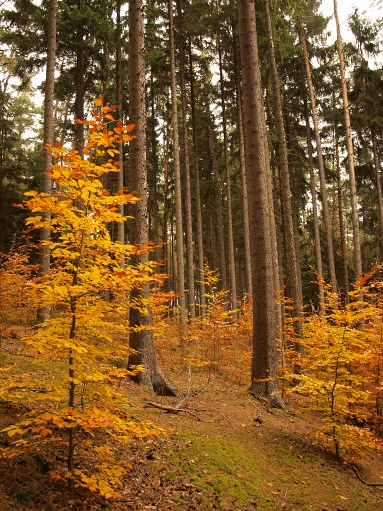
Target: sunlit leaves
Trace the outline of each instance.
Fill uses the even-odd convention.
[[[120,171],[114,159],[119,153],[118,144],[131,139],[133,125],[125,126],[113,120],[114,107],[102,106],[102,99],[97,97],[92,120],[82,121],[89,131],[85,160],[76,152],[56,144],[45,149],[52,152],[54,163],[49,173],[54,183],[52,194],[27,192],[25,205],[31,212],[26,225],[32,229],[48,228],[52,233],[51,239],[43,243],[50,248],[51,268],[42,278],[32,278],[23,285],[40,306],[49,307],[52,315],[38,328],[28,330],[23,338],[26,348],[24,353],[33,362],[34,370],[20,375],[16,385],[11,381],[15,370],[10,366],[9,373],[0,386],[0,396],[6,394],[8,400],[34,404],[27,418],[3,430],[11,438],[10,446],[1,450],[2,457],[11,457],[43,448],[46,453],[61,449],[66,452],[68,470],[55,461],[51,473],[52,477],[69,481],[70,486],[83,486],[108,498],[118,496],[115,487],[121,485],[121,477],[127,467],[116,461],[112,451],[98,446],[90,440],[100,435],[109,435],[116,441],[126,442],[133,437],[142,438],[158,435],[160,431],[151,425],[125,421],[119,417],[119,406],[126,402],[126,397],[116,383],[143,369],[142,367],[123,369],[112,366],[111,360],[122,357],[127,362],[129,354],[126,341],[129,334],[129,297],[131,289],[152,280],[153,265],[129,265],[130,255],[147,248],[112,242],[108,227],[111,222],[124,222],[128,217],[121,214],[119,206],[134,203],[140,199],[124,190],[113,196],[103,186],[103,177],[109,173]],[[92,455],[92,462],[87,469],[74,465],[75,446],[85,457]]]
[[[356,283],[355,288],[350,294],[350,303],[344,306],[339,303],[338,296],[333,294],[326,288],[324,313],[307,315],[304,324],[304,336],[301,341],[303,350],[299,354],[290,349],[286,356],[292,367],[300,367],[299,371],[292,372],[286,375],[294,383],[289,391],[306,397],[305,404],[321,413],[323,418],[323,426],[319,432],[324,440],[331,439],[337,455],[344,457],[359,454],[370,447],[379,447],[379,443],[370,428],[380,431],[382,420],[381,363],[383,352],[382,334],[383,330],[382,316],[383,306],[379,268],[375,268],[371,273],[366,275]]]

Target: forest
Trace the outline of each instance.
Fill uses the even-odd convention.
[[[383,447],[383,197],[382,193],[383,113],[382,19],[355,8],[345,23],[340,23],[337,2],[333,0],[333,16],[324,17],[319,0],[292,2],[277,0],[4,0],[0,6],[0,474],[9,474],[8,509],[75,510],[118,506],[112,509],[295,509],[293,500],[262,500],[257,488],[250,503],[239,496],[199,502],[198,492],[184,508],[174,500],[154,505],[153,495],[124,508],[127,481],[140,472],[139,465],[166,455],[167,427],[176,427],[166,414],[205,423],[206,402],[216,400],[223,387],[233,408],[244,407],[262,429],[266,413],[274,416],[271,428],[307,436],[299,414],[308,415],[315,449],[341,466],[346,465],[359,483],[379,489],[383,482],[367,483],[356,462],[366,456],[379,457]],[[19,482],[28,472],[45,476],[26,490]],[[378,509],[381,496],[362,496],[379,500],[353,509]],[[202,387],[215,396],[192,404]],[[220,420],[233,427],[235,419],[219,408]],[[181,483],[184,493],[198,486],[195,478]],[[65,507],[59,507],[53,495],[65,492]],[[330,42],[329,22],[335,21],[335,41]],[[299,509],[328,509],[320,502]],[[250,474],[255,469],[237,453]],[[180,454],[177,462],[194,465]],[[219,493],[209,478],[205,484]],[[383,472],[383,461],[373,475]],[[341,37],[347,25],[348,39]]]

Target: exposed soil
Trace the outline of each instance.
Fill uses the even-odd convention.
[[[383,509],[383,487],[373,487],[362,484],[348,465],[336,462],[331,452],[323,447],[315,438],[315,418],[297,415],[289,415],[278,409],[268,409],[248,394],[246,388],[227,383],[217,377],[208,381],[204,374],[193,378],[190,394],[181,407],[190,412],[169,413],[164,410],[147,406],[148,402],[155,402],[161,406],[178,407],[179,398],[156,398],[147,391],[131,383],[126,383],[126,392],[131,396],[132,412],[137,419],[150,419],[167,430],[167,436],[144,442],[133,442],[119,451],[132,466],[125,478],[120,500],[107,502],[83,490],[76,490],[71,493],[63,486],[50,480],[36,459],[5,462],[0,460],[0,511],[12,510],[47,511],[75,511],[107,509],[115,511],[141,510],[178,511],[214,509],[231,511],[270,510],[355,511],[378,511]],[[383,484],[383,455],[375,451],[371,457],[355,463],[362,478],[369,483]],[[2,424],[12,415],[22,414],[22,410],[2,410],[0,414]]]

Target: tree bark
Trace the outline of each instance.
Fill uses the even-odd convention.
[[[321,249],[320,231],[319,224],[317,201],[317,196],[315,179],[313,162],[312,147],[311,128],[310,130],[309,115],[307,101],[305,101],[306,134],[307,142],[309,166],[311,196],[313,215],[314,235],[316,270],[319,279],[318,286],[319,309],[322,314],[324,311],[324,290],[323,271]]]
[[[122,104],[123,100],[122,89],[122,40],[121,17],[121,7],[125,0],[117,0],[116,27],[116,103],[118,107],[118,117],[121,122],[123,122],[123,117]],[[120,171],[116,177],[116,186],[118,192],[124,189],[124,167],[123,148],[123,144],[119,143],[119,153],[118,158]],[[117,222],[117,234],[116,239],[123,245],[125,241],[125,227],[124,222]],[[124,205],[118,205],[118,212],[122,215],[124,215]],[[123,262],[121,264],[123,267]]]
[[[218,164],[216,152],[213,128],[213,122],[209,104],[209,99],[206,97],[206,106],[209,149],[212,162],[212,166],[214,185],[214,198],[217,222],[219,261],[220,273],[223,289],[228,289],[226,256],[223,212],[221,196],[220,176],[218,170]]]
[[[129,166],[129,180],[130,190],[136,192],[141,199],[134,207],[133,218],[130,223],[130,242],[139,248],[145,246],[148,241],[147,177],[146,166],[146,109],[145,86],[144,36],[143,19],[143,0],[130,0],[128,16],[129,28],[129,113],[130,121],[136,124],[135,134],[137,138],[130,141]],[[146,313],[142,312],[142,303],[150,297],[149,285],[145,285],[140,288],[133,288],[131,295],[130,324],[131,329],[130,338],[130,347],[136,352],[129,356],[129,366],[143,365],[146,369],[134,378],[138,383],[151,386],[156,394],[174,396],[178,394],[176,387],[165,377],[157,364],[151,327],[151,315],[149,309]],[[131,259],[133,264],[146,264],[148,260],[148,254],[144,249]],[[138,307],[134,307],[134,302],[138,302]]]
[[[237,295],[237,285],[235,259],[233,231],[232,199],[231,190],[231,180],[229,160],[228,150],[227,131],[226,109],[225,102],[225,95],[222,62],[222,50],[219,41],[219,63],[220,85],[221,102],[222,116],[224,152],[224,161],[226,180],[227,215],[228,215],[227,223],[228,237],[228,258],[230,282],[231,298],[231,305],[233,310],[236,310],[238,306]]]
[[[192,216],[192,204],[191,195],[190,172],[189,140],[188,133],[187,108],[187,103],[185,81],[185,53],[183,37],[182,8],[180,0],[177,0],[177,7],[179,31],[179,42],[180,82],[181,95],[182,117],[182,126],[183,140],[185,196],[186,213],[185,217],[186,221],[186,248],[187,270],[188,300],[188,308],[190,317],[193,321],[195,317],[195,296],[194,273],[194,258],[193,239]]]
[[[268,43],[270,58],[269,62],[271,70],[275,105],[274,108],[279,151],[279,163],[281,178],[281,193],[283,206],[284,234],[286,257],[286,271],[293,303],[294,330],[296,334],[300,339],[303,335],[302,325],[303,313],[303,306],[302,291],[299,278],[300,274],[300,268],[298,267],[300,263],[299,253],[296,249],[296,244],[293,219],[291,186],[290,183],[290,173],[282,104],[282,97],[280,89],[280,83],[274,48],[274,40],[269,1],[265,0],[264,5],[267,25]],[[301,346],[297,344],[297,348],[300,350]]]
[[[177,292],[179,294],[181,337],[181,346],[184,346],[187,324],[187,315],[185,293],[184,260],[183,222],[182,207],[181,169],[180,167],[178,114],[176,86],[175,55],[174,32],[173,11],[173,0],[168,0],[169,32],[170,58],[171,92],[172,114],[173,142],[173,158],[175,189],[175,206],[176,228],[176,245],[177,267]]]
[[[346,146],[348,157],[349,183],[350,187],[350,196],[353,236],[354,252],[354,268],[357,279],[362,276],[362,264],[359,222],[356,185],[355,176],[354,153],[353,148],[351,126],[348,97],[343,48],[337,6],[337,0],[334,0],[334,15],[336,24],[337,38],[337,44],[338,50],[340,71],[342,94],[344,119],[346,134]]]
[[[251,263],[249,216],[249,212],[247,182],[245,160],[244,130],[243,121],[243,116],[241,96],[241,91],[240,74],[237,65],[236,55],[237,51],[236,45],[234,45],[234,67],[236,86],[236,99],[238,115],[238,119],[237,124],[238,128],[239,148],[239,161],[241,173],[242,185],[243,214],[244,232],[245,262],[246,286],[246,290],[250,295],[252,292]]]
[[[206,304],[206,291],[204,269],[204,251],[203,240],[202,217],[199,168],[199,154],[197,142],[197,133],[196,114],[195,103],[194,80],[193,62],[192,59],[191,43],[189,38],[189,60],[190,82],[190,96],[191,104],[192,124],[194,163],[195,189],[196,193],[196,205],[197,227],[197,238],[199,275],[200,295],[201,316],[205,316]]]
[[[304,60],[311,104],[318,160],[320,184],[322,199],[322,207],[326,233],[328,260],[330,279],[332,290],[334,293],[338,292],[338,286],[336,278],[335,263],[333,246],[332,231],[328,205],[326,185],[325,170],[320,135],[319,124],[316,107],[316,102],[313,85],[310,65],[306,41],[305,31],[303,21],[299,21],[301,40]]]
[[[283,406],[283,401],[280,395],[277,375],[275,298],[272,241],[270,234],[270,208],[268,189],[269,176],[265,150],[266,127],[264,110],[256,28],[255,8],[253,0],[238,0],[238,8],[243,90],[244,130],[246,170],[248,183],[248,194],[250,221],[250,236],[252,256],[253,316],[253,347],[251,392],[270,401],[278,406]]]
[[[47,60],[44,99],[44,110],[43,143],[44,146],[54,144],[54,86],[55,78],[56,48],[57,0],[50,0],[48,6]],[[40,241],[41,245],[40,254],[40,275],[43,276],[49,272],[50,266],[50,249],[46,244],[51,238],[51,232],[47,229],[41,229],[40,234]],[[52,164],[52,152],[43,149],[42,193],[52,194],[52,179],[48,174]],[[39,324],[50,317],[50,306],[45,306],[38,309],[36,322]],[[50,218],[50,213],[48,212],[43,214],[45,218]]]

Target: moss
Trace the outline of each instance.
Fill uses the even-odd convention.
[[[179,451],[168,450],[166,454],[169,462],[178,466],[178,470],[188,475],[188,479],[201,491],[207,494],[216,493],[223,508],[229,506],[228,501],[235,502],[239,505],[250,505],[254,498],[261,495],[259,488],[260,482],[260,460],[250,458],[244,447],[234,443],[228,443],[217,437],[203,436],[198,436],[186,434],[179,437],[178,441]]]

